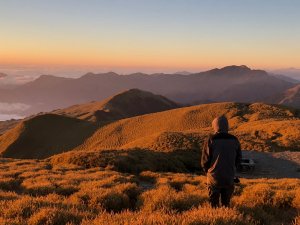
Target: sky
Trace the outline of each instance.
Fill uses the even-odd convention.
[[[92,70],[139,71],[156,72],[161,71],[178,71],[182,70],[195,71],[230,65],[247,65],[254,68],[275,69],[295,67],[300,69],[300,0],[294,0],[25,0],[0,0],[0,69],[5,72],[12,70],[17,71],[29,69],[35,71],[47,68],[54,70],[67,71],[74,67],[77,71]]]

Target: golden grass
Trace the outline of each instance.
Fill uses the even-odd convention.
[[[299,224],[300,196],[300,179],[241,179],[241,184],[236,187],[231,208],[220,208],[214,209],[209,207],[205,177],[187,173],[163,173],[144,171],[135,175],[97,168],[85,169],[81,167],[56,165],[51,168],[48,161],[24,160],[6,160],[0,160],[0,224],[14,225],[33,224],[85,224],[131,224],[135,225],[142,224],[246,224]]]
[[[228,117],[230,124],[232,133],[239,137],[243,148],[248,150],[269,151],[297,150],[300,146],[300,121],[297,112],[280,106],[269,105],[260,103],[251,104],[229,103],[214,103],[182,108],[156,113],[148,114],[125,119],[96,127],[88,122],[68,117],[51,114],[40,115],[24,121],[17,126],[0,137],[0,152],[4,157],[25,158],[44,158],[70,150],[95,151],[129,149],[133,149],[137,148],[142,149],[163,152],[171,152],[179,150],[191,150],[198,151],[202,146],[204,140],[212,132],[211,123],[214,117],[224,114]]]
[[[281,107],[259,103],[251,104],[227,103],[216,103],[182,108],[163,112],[150,114],[122,120],[109,124],[100,128],[80,146],[75,149],[90,151],[108,149],[124,149],[139,148],[160,151],[172,151],[180,149],[196,149],[202,146],[203,140],[212,132],[211,123],[214,117],[224,114],[228,117],[231,128],[231,132],[235,134],[239,137],[244,149],[264,151],[271,151],[294,150],[300,147],[300,131],[299,133],[300,121],[295,111]]]
[[[26,121],[21,122],[17,126],[0,137],[0,152],[4,157],[21,158],[45,158],[49,156],[73,149],[75,147],[80,144],[93,133],[95,126],[90,123],[76,119],[52,114],[43,114],[45,115],[40,115]]]
[[[2,121],[0,121],[0,136],[8,130],[14,127],[15,125],[16,127],[16,124],[20,122],[20,120],[16,120],[12,119],[14,120]]]
[[[207,206],[203,207],[197,208],[178,214],[179,213],[167,213],[163,211],[149,212],[132,212],[126,211],[121,214],[116,214],[102,213],[93,220],[84,220],[82,224],[85,225],[91,224],[96,225],[104,225],[108,224],[113,225],[128,224],[137,225],[144,224],[148,225],[152,224],[181,225],[186,224],[213,225],[215,224],[222,225],[220,224],[245,225],[252,221],[245,221],[242,214],[238,210],[234,209],[224,208],[217,209],[213,209]]]

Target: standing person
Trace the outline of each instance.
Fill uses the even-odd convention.
[[[236,137],[228,133],[229,127],[227,118],[225,116],[221,116],[214,119],[212,123],[213,128],[215,133],[209,137],[205,144],[202,152],[201,163],[202,168],[206,172],[207,176],[207,180],[209,196],[209,200],[212,207],[218,207],[220,204],[220,197],[221,199],[221,205],[227,207],[228,207],[234,190],[235,168],[236,169],[240,163],[241,157],[242,156],[241,151],[240,143]]]

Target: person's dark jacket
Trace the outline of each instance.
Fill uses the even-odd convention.
[[[212,185],[220,187],[228,187],[234,185],[234,180],[236,167],[240,164],[241,156],[241,148],[238,139],[234,136],[228,133],[228,122],[226,117],[222,116],[217,118],[213,121],[212,125],[215,131],[215,134],[209,137],[205,143],[203,148],[201,160],[201,165],[203,169],[207,174],[207,179],[208,185]]]

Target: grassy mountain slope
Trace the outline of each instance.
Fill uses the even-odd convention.
[[[21,120],[10,120],[6,121],[0,121],[0,136],[8,130],[12,128],[17,125],[20,121]]]
[[[60,115],[48,114],[37,116],[21,123],[16,127],[0,137],[0,150],[5,157],[26,158],[43,158],[71,150],[80,150],[85,152],[123,149],[129,151],[133,149],[150,150],[155,152],[166,153],[190,151],[198,155],[204,140],[212,132],[211,123],[214,117],[224,114],[228,117],[231,128],[231,132],[240,138],[243,149],[265,151],[297,150],[300,146],[300,121],[296,111],[279,106],[259,103],[252,104],[232,103],[214,103],[176,109],[119,120],[96,128],[90,122]]]
[[[284,97],[281,99],[280,104],[286,105],[298,108],[300,107],[300,86],[299,84],[294,87],[289,89],[284,93]]]
[[[212,132],[211,123],[214,117],[224,114],[228,117],[233,133],[240,137],[244,149],[267,151],[278,150],[288,148],[294,150],[300,146],[299,134],[300,121],[294,111],[281,107],[259,103],[251,104],[225,103],[215,103],[177,109],[121,120],[102,127],[98,130],[80,146],[76,149],[88,151],[89,150],[114,149],[128,149],[137,147],[160,151],[172,151],[178,149],[195,149],[199,147],[207,135]]]
[[[3,157],[20,158],[43,158],[72,149],[81,143],[92,134],[95,128],[94,125],[87,122],[72,118],[51,114],[39,115],[28,120],[23,121],[0,137],[0,152]]]

